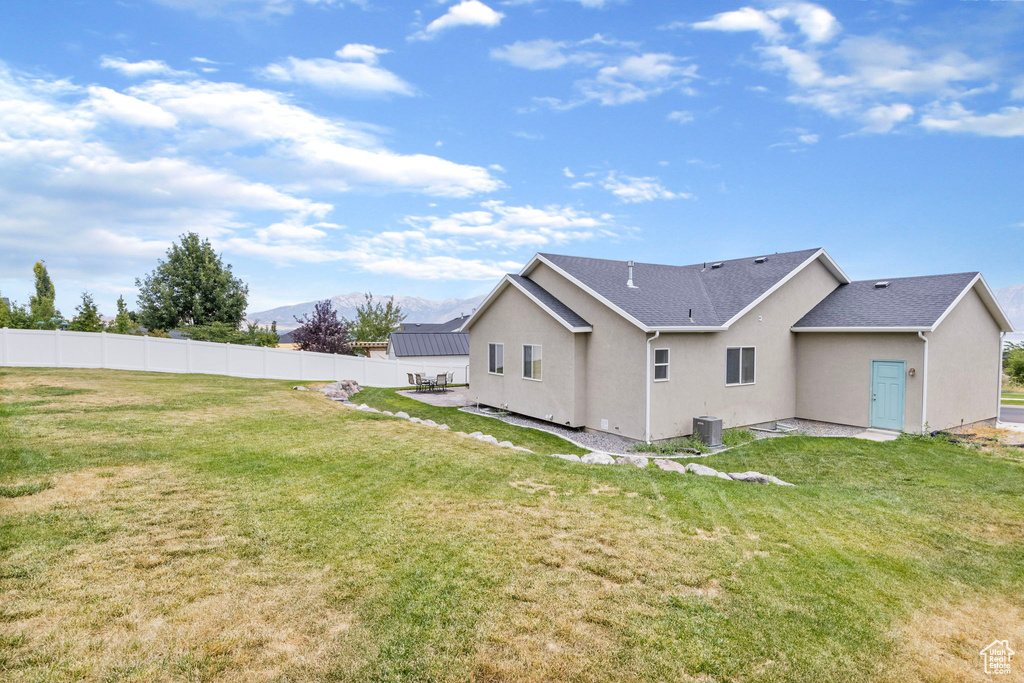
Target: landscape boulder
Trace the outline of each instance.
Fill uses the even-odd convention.
[[[469,434],[468,436],[472,438],[479,439],[483,437],[483,433],[479,431],[475,431],[475,432]]]
[[[513,448],[514,446],[515,445],[508,441],[502,441],[497,444],[501,447],[508,448]]]
[[[304,386],[294,386],[293,389],[299,391],[309,391],[309,388]]]
[[[737,473],[729,473],[729,477],[733,480],[762,484],[766,485],[770,483],[770,479],[769,476],[753,471],[747,471],[749,472]]]
[[[687,471],[700,476],[712,476],[721,478],[728,481],[732,481],[732,478],[728,475],[706,466],[695,463],[689,463],[686,467]]]
[[[410,416],[409,421],[415,423],[421,423],[424,421],[420,418],[416,417],[411,417]]]
[[[498,443],[497,439],[490,435],[484,435],[480,437],[479,436],[479,440],[489,443],[497,445]]]
[[[399,411],[395,413],[395,417],[408,420],[411,417],[406,412],[402,411]]]
[[[551,454],[551,457],[559,458],[565,460],[577,462],[580,462],[581,460],[580,456],[573,454]]]
[[[450,427],[446,424],[441,424],[436,428],[442,431],[449,431]]]
[[[796,485],[782,480],[774,476],[769,475],[769,479],[772,484],[783,486],[794,486]]]
[[[388,416],[395,416],[393,415],[395,414],[390,411],[385,410],[381,412],[383,413],[381,414]]]
[[[604,465],[615,464],[615,458],[606,453],[600,452],[593,452],[585,454],[581,459],[582,463]]]
[[[649,460],[646,456],[638,455],[624,455],[616,458],[615,460],[616,464],[625,465],[633,465],[639,468],[644,468],[648,466]]]
[[[430,427],[437,427],[437,423],[432,420],[429,419],[421,421],[423,425]]]
[[[681,473],[685,473],[688,471],[686,466],[673,460],[663,459],[654,459],[654,464],[661,469],[667,471],[672,471]]]

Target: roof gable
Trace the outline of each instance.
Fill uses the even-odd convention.
[[[933,331],[969,291],[976,288],[987,308],[1004,331],[1012,331],[1012,326],[979,272],[962,273],[856,281],[841,285],[818,304],[793,326],[794,331]],[[875,286],[883,282],[888,284],[883,287]]]
[[[592,325],[545,289],[527,277],[520,275],[506,274],[495,288],[489,293],[480,306],[466,321],[460,329],[464,331],[468,330],[475,321],[507,287],[512,286],[525,295],[569,331],[575,333],[588,332],[592,331]]]
[[[812,262],[820,260],[841,283],[850,281],[822,248],[762,256],[681,266],[635,263],[633,270],[634,287],[627,287],[628,262],[539,253],[520,273],[527,276],[538,263],[544,263],[641,328],[647,330],[702,331],[726,329],[740,317]]]

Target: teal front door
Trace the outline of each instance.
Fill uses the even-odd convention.
[[[903,361],[872,361],[871,378],[871,416],[870,423],[871,427],[902,431],[904,420],[905,374]]]

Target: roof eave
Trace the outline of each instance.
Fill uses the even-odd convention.
[[[946,309],[931,327],[929,331],[934,331],[970,291],[977,286],[979,295],[983,303],[996,321],[1002,332],[1014,332],[1012,323],[980,272],[979,272]]]
[[[588,333],[593,331],[592,326],[575,326],[566,321],[549,307],[511,277],[507,273],[487,296],[477,309],[457,331],[462,332],[467,331],[470,326],[483,311],[490,306],[499,294],[509,285],[513,286],[537,305],[571,333]]]
[[[865,332],[869,333],[890,332],[924,332],[933,331],[934,328],[929,326],[853,326],[831,327],[803,327],[793,326],[790,328],[792,332]]]

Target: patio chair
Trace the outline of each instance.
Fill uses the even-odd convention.
[[[436,375],[435,386],[440,387],[441,391],[447,393],[447,373],[441,373]]]
[[[417,373],[415,375],[415,379],[418,390],[424,390],[430,391],[434,388],[431,380],[424,378],[421,374]]]
[[[416,386],[416,391],[420,391],[420,386],[418,378],[414,378],[413,373],[407,373],[407,379],[409,386]]]

